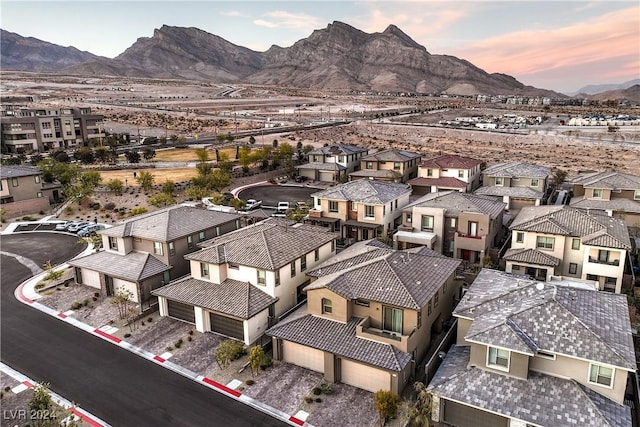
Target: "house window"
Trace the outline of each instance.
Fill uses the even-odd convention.
[[[531,179],[531,187],[538,187],[539,183],[539,179],[535,178],[533,179]]]
[[[593,198],[602,198],[603,194],[603,190],[601,189],[593,189]]]
[[[12,185],[13,187],[17,187],[19,185],[18,178],[12,178]]]
[[[200,263],[200,267],[201,277],[205,278],[209,278],[209,265],[206,263]]]
[[[355,305],[361,306],[364,307],[368,307],[370,306],[370,302],[368,300],[360,299],[356,299],[355,301]]]
[[[474,237],[478,237],[478,222],[470,221],[469,220],[468,226],[469,232],[469,236]]]
[[[199,242],[201,242],[205,240],[206,236],[205,231],[201,231],[200,233],[199,231],[198,239],[199,237]]]
[[[319,249],[315,249],[314,253],[314,257],[315,261],[319,261],[320,257],[320,253]]]
[[[421,328],[422,324],[422,313],[423,312],[419,311],[417,313],[417,328]]]
[[[371,205],[365,205],[365,218],[371,218],[371,219],[375,218],[375,206]]]
[[[429,177],[433,176],[433,170],[431,169],[427,169],[427,176]]]
[[[358,210],[358,204],[355,202],[353,202],[352,205],[352,211],[357,212]]]
[[[598,275],[588,274],[587,275],[586,279],[590,281],[599,281],[599,279]]]
[[[291,276],[292,278],[296,276],[296,268],[295,261],[293,261],[290,266]]]
[[[307,267],[306,262],[306,255],[303,255],[300,259],[300,263],[301,265],[300,270],[301,272],[306,270]]]
[[[438,306],[439,302],[439,295],[440,294],[436,293],[433,298],[434,304],[434,308]]]
[[[37,192],[37,198],[41,198],[43,197],[43,193],[41,192]]]
[[[594,384],[602,385],[607,387],[612,388],[613,385],[614,369],[594,364],[590,364],[590,371],[589,378],[588,382]]]
[[[154,254],[163,255],[163,246],[162,242],[153,242],[153,246]]]
[[[504,178],[502,177],[495,177],[495,185],[498,186],[503,186],[504,184]]]
[[[450,227],[452,228],[456,228],[457,226],[457,218],[449,218]]]
[[[169,254],[173,256],[176,253],[175,248],[175,243],[173,242],[169,242],[168,245],[169,250]]]
[[[220,227],[218,226],[216,226],[215,229],[216,236],[219,236],[220,234]]]
[[[34,178],[34,180],[36,184],[41,182],[40,176],[39,175],[35,175]]]
[[[521,265],[514,264],[512,267],[512,271],[519,271],[521,267],[519,266]]]
[[[401,168],[401,163],[399,162],[394,162],[394,170],[400,170]]]
[[[118,242],[116,237],[109,237],[109,249],[118,251]]]
[[[421,227],[422,231],[427,231],[432,232],[434,228],[434,217],[432,216],[426,215],[422,215],[421,222]]]
[[[493,347],[488,347],[487,358],[487,366],[495,368],[502,370],[508,370],[510,362],[510,351]]]
[[[275,285],[276,287],[280,285],[280,274],[279,270],[275,270],[274,274],[275,278]]]
[[[428,302],[427,310],[428,316],[432,314],[432,304],[430,299]]]
[[[635,190],[634,195],[634,200],[640,200],[640,190]]]
[[[464,178],[464,170],[458,170],[458,177],[460,178]]]
[[[336,247],[335,246],[336,242],[337,241],[333,240],[331,242],[331,252],[335,252]]]
[[[373,169],[373,162],[366,162],[366,169]]]
[[[411,223],[412,221],[412,214],[410,213],[406,213],[406,221],[407,223]]]
[[[326,298],[322,298],[322,313],[325,314],[331,314],[332,312],[332,301]]]
[[[580,248],[580,239],[578,238],[573,238],[572,241],[572,250],[579,250]]]
[[[337,213],[338,211],[338,202],[336,201],[329,201],[329,212],[332,212]]]
[[[516,242],[519,243],[523,243],[524,241],[524,232],[516,232]]]
[[[383,330],[398,333],[402,333],[403,314],[403,310],[396,308],[384,306],[383,309]]]
[[[345,161],[345,157],[344,155],[340,155],[339,157],[338,155],[338,162],[340,163],[344,163]]]
[[[551,237],[542,236],[538,236],[536,242],[536,247],[540,249],[542,249],[553,250],[555,238]]]
[[[569,266],[569,274],[573,274],[573,275],[577,274],[577,263],[570,263]]]
[[[231,269],[235,270],[239,270],[239,264],[237,263],[229,262],[228,264],[228,268]]]
[[[539,350],[538,352],[537,350],[537,356],[538,356],[545,359],[556,360],[556,354]]]
[[[193,237],[190,235],[188,236],[187,237],[187,243],[188,249],[193,249],[194,247]]]
[[[265,270],[257,269],[257,283],[263,285],[267,284],[266,283],[266,272]]]
[[[446,292],[447,288],[447,282],[445,281],[442,288],[443,296]]]
[[[607,250],[599,250],[598,253],[598,261],[600,262],[607,263],[609,260],[609,253],[611,253]]]

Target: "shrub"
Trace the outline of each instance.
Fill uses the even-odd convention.
[[[190,343],[193,339],[192,336],[188,336],[188,338],[187,338]]]
[[[216,359],[219,364],[224,367],[224,366],[228,365],[231,361],[239,359],[246,351],[242,343],[237,341],[231,340],[225,340],[220,344],[216,350]]]
[[[90,208],[94,210],[99,210],[101,206],[100,203],[96,202],[90,205]]]
[[[40,282],[34,286],[35,290],[37,290],[41,289],[45,286],[44,283]]]
[[[7,392],[11,390],[11,387],[7,386],[4,388],[5,393],[6,392]]]
[[[153,320],[152,316],[151,318],[150,316],[147,320],[149,321],[147,322],[152,322]]]
[[[178,341],[178,343],[177,341],[174,345],[176,349],[179,349],[180,348],[182,344]]]
[[[97,299],[94,295],[94,297],[92,297],[92,299],[94,302],[97,301],[98,297]]]
[[[106,204],[105,202],[104,208],[107,210],[113,211],[114,210],[116,206],[114,202],[107,202]]]
[[[90,302],[90,300],[86,299],[81,303],[85,306],[88,306]]]
[[[306,403],[313,403],[313,399],[314,400],[312,397],[306,396],[304,399]]]
[[[72,303],[71,308],[73,310],[77,310],[81,308],[82,308],[83,305],[80,302],[76,301]]]
[[[148,212],[146,208],[142,207],[138,207],[133,209],[132,209],[129,214],[129,216],[134,216],[142,214]]]
[[[25,216],[21,218],[23,219],[21,220],[26,221],[33,221],[36,219],[30,216]]]
[[[124,336],[126,338],[128,338],[132,335],[129,333],[125,333]]]
[[[255,382],[255,381],[251,379],[250,379],[245,382],[246,384],[246,385],[250,386],[256,383]]]
[[[141,326],[145,326],[145,322],[143,319],[141,322]]]
[[[189,330],[188,334],[191,335],[195,334],[194,333],[194,331],[193,330]]]
[[[263,370],[265,370],[273,365],[273,361],[272,358],[267,355],[264,355],[260,364],[260,368]]]
[[[324,383],[320,386],[322,390],[322,392],[326,395],[330,395],[334,394],[334,388],[332,384],[328,384]]]
[[[322,394],[322,389],[319,387],[314,387],[312,391],[314,395],[317,395],[315,396]]]
[[[95,292],[94,295],[95,299],[96,298],[100,297],[100,293],[99,292]]]
[[[173,347],[171,346],[169,346],[165,349],[170,352],[171,351],[173,350]]]
[[[322,402],[322,398],[318,397],[316,399],[315,397],[315,402],[320,403]]]
[[[39,213],[39,215],[43,215],[46,213],[42,210],[40,210]]]
[[[395,417],[396,415],[399,403],[399,396],[391,391],[379,390],[374,395],[374,401],[375,407],[378,412],[381,421],[381,425],[384,425],[385,421],[389,418]]]

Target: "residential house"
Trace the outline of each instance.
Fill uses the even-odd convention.
[[[475,263],[480,262],[488,253],[490,248],[498,244],[502,240],[503,216],[505,204],[490,197],[452,191],[444,191],[427,194],[403,208],[402,217],[402,224],[394,235],[394,247],[401,248],[406,248],[418,245],[423,245],[445,255],[466,260]]]
[[[151,291],[166,284],[172,279],[189,273],[189,263],[183,259],[186,254],[197,250],[196,244],[213,237],[235,230],[240,227],[240,215],[211,211],[199,208],[182,206],[175,206],[134,217],[115,226],[98,232],[101,236],[104,250],[70,261],[69,264],[75,268],[75,281],[99,289],[107,295],[112,295],[122,289],[131,291],[133,301],[147,305],[152,302]]]
[[[330,226],[332,230],[342,230],[342,237],[358,240],[367,240],[380,235],[385,235],[393,230],[397,221],[401,216],[402,208],[408,204],[412,188],[406,184],[366,179],[362,179],[341,184],[313,194],[314,204],[305,222]]]
[[[460,296],[461,285],[453,278],[460,261],[451,259],[424,248],[401,251],[392,250],[374,241],[373,244],[359,242],[308,272],[314,281],[305,288],[308,296],[306,312],[295,313],[268,330],[266,334],[273,337],[274,357],[323,374],[327,381],[344,383],[370,391],[387,390],[400,394],[414,374],[417,366],[426,356],[433,335],[442,331],[444,321],[449,320],[455,302]]]
[[[339,182],[342,176],[359,169],[361,158],[367,154],[368,149],[346,144],[339,143],[331,145],[325,146],[313,150],[308,153],[309,163],[297,166],[298,174],[317,181],[334,182]]]
[[[640,228],[640,177],[628,174],[613,172],[596,172],[594,173],[586,173],[575,176],[566,182],[572,186],[573,197],[570,202],[571,206],[582,209],[604,211],[609,215],[623,220],[627,226]]]
[[[260,338],[275,319],[306,299],[303,289],[310,281],[305,272],[323,262],[335,253],[337,235],[322,228],[274,218],[263,221],[202,243],[202,249],[184,256],[190,263],[190,275],[174,281],[153,292],[159,299],[160,315],[173,317],[194,324],[197,330],[202,332],[211,331],[241,340],[250,345]]]
[[[435,192],[449,190],[454,190],[462,192],[470,192],[479,186],[481,167],[482,161],[456,155],[442,155],[440,156],[423,160],[418,169],[418,176],[408,182],[414,189],[414,195],[422,195]]]
[[[518,210],[526,206],[538,206],[544,202],[548,186],[548,179],[551,173],[551,169],[546,167],[533,164],[517,162],[495,164],[482,171],[483,182],[483,186],[476,190],[474,194],[493,196],[502,200],[507,205],[507,209]]]
[[[511,225],[512,237],[511,249],[507,250],[503,258],[506,262],[506,271],[521,274],[527,274],[538,280],[550,280],[552,276],[564,276],[597,282],[598,289],[621,293],[625,265],[631,245],[628,229],[622,220],[595,213],[562,205],[556,206],[527,207],[522,209]]]
[[[428,387],[432,395],[432,420],[455,427],[560,426],[592,426],[631,427],[631,409],[624,402],[628,376],[637,369],[626,296],[598,292],[544,283],[499,271],[486,269],[481,271],[453,312],[457,320],[457,345],[450,349]]]
[[[350,180],[355,180],[364,178],[368,178],[378,180],[404,183],[417,176],[417,170],[421,155],[416,153],[397,149],[388,149],[371,154],[362,158],[360,170],[350,173],[349,176]]]
[[[57,202],[60,196],[59,191],[60,186],[56,184],[52,184],[44,183],[42,179],[42,171],[34,167],[3,165],[0,169],[0,206],[8,212],[6,214],[15,216],[46,211],[50,208],[50,203]]]

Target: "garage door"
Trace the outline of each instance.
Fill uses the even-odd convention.
[[[390,390],[391,384],[390,374],[383,370],[378,369],[349,360],[341,359],[340,371],[341,377],[341,382],[347,384],[373,392],[377,392],[379,390]]]
[[[475,427],[508,427],[509,419],[504,417],[454,402],[444,399],[444,416],[443,421],[456,426],[461,426],[472,425]]]
[[[176,301],[168,300],[168,312],[169,316],[192,323],[195,323],[195,316],[194,307],[190,305],[182,303]]]
[[[282,354],[283,352],[283,360],[290,363],[318,372],[324,373],[324,353],[323,351],[304,346],[299,344],[287,341],[283,341]]]
[[[300,169],[299,171],[299,175],[304,176],[305,176],[310,179],[315,180],[316,172],[316,170],[314,169]]]
[[[535,201],[533,200],[527,199],[523,199],[511,198],[510,203],[510,210],[521,210],[522,208],[535,205]]]
[[[227,336],[239,339],[244,341],[244,330],[242,321],[219,315],[218,314],[210,313],[211,331]]]
[[[320,181],[329,182],[333,182],[335,174],[336,173],[332,171],[330,172],[321,172],[323,171],[319,172],[319,179]]]

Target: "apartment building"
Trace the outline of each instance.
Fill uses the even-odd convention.
[[[443,155],[428,159],[423,160],[418,169],[418,176],[408,182],[414,189],[414,195],[422,195],[439,191],[454,190],[462,192],[470,192],[479,186],[481,167],[482,161],[457,155]]]
[[[316,181],[332,182],[339,182],[342,176],[359,169],[361,158],[367,154],[367,149],[351,145],[338,143],[336,144],[325,146],[313,150],[308,153],[309,163],[295,167],[300,175]]]
[[[374,241],[357,243],[308,272],[313,281],[305,288],[308,298],[305,312],[295,314],[266,331],[273,339],[274,357],[323,374],[327,381],[344,383],[370,391],[387,390],[400,394],[414,374],[416,366],[426,355],[433,335],[442,331],[444,321],[449,320],[455,301],[459,296],[461,284],[454,279],[455,271],[461,261],[451,259],[424,248],[418,248],[408,251],[395,251]]]
[[[512,234],[512,245],[503,258],[506,262],[506,271],[521,274],[527,274],[538,280],[549,281],[554,275],[596,282],[597,289],[621,293],[625,266],[631,246],[629,232],[623,221],[600,213],[587,211],[566,206],[541,206],[523,208],[510,226]]]
[[[636,371],[636,362],[626,296],[543,283],[500,271],[483,269],[452,313],[458,320],[457,344],[450,350],[427,388],[432,394],[432,420],[456,427],[575,426],[632,426],[631,410],[624,402],[628,376]]]
[[[423,245],[445,255],[477,263],[487,254],[489,249],[498,243],[502,238],[503,215],[505,208],[505,204],[487,196],[482,196],[454,191],[444,191],[425,195],[403,208],[402,213],[402,223],[393,237],[395,247],[402,249],[418,245]]]
[[[422,155],[404,150],[394,149],[388,149],[371,154],[362,158],[359,170],[349,174],[350,181],[364,178],[368,178],[377,180],[404,183],[417,176],[417,169]]]
[[[91,108],[68,108],[56,109],[34,108],[5,108],[0,111],[0,126],[1,148],[3,153],[17,153],[46,152],[60,148],[64,149],[78,146],[93,139],[99,139],[105,136],[102,126],[103,116],[91,113]]]
[[[502,200],[509,210],[518,210],[526,206],[538,206],[543,203],[548,187],[551,169],[543,166],[520,162],[510,162],[497,164],[487,167],[482,173],[483,186],[475,190],[475,194],[493,196]]]

